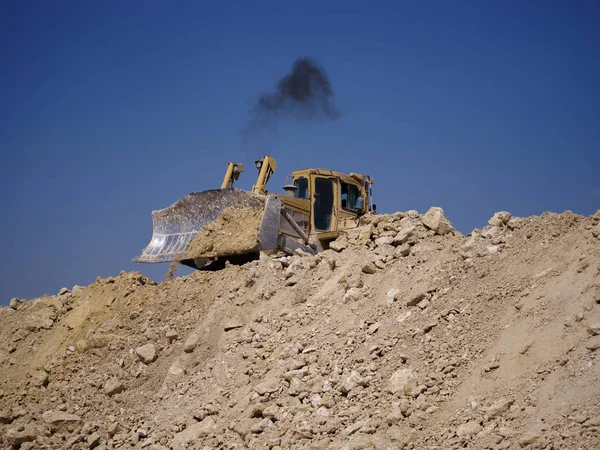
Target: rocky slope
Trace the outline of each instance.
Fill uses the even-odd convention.
[[[0,448],[144,449],[438,449],[461,448],[494,449],[600,449],[600,211],[587,218],[569,212],[521,218],[498,212],[483,229],[461,237],[437,208],[422,216],[413,211],[363,218],[362,226],[332,244],[332,248],[315,256],[271,257],[216,272],[200,272],[157,284],[134,272],[29,301],[15,300],[0,310]]]

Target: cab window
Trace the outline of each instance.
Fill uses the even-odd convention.
[[[345,183],[341,182],[341,207],[345,209],[353,210],[357,210],[356,206],[356,202],[360,194],[358,187],[352,184]]]
[[[294,179],[294,184],[297,188],[296,192],[295,193],[295,198],[306,199],[308,199],[308,179],[304,177],[302,177],[295,180]]]

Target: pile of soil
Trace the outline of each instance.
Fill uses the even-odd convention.
[[[600,211],[587,218],[568,212],[517,219],[504,212],[495,214],[483,228],[461,237],[438,209],[421,215],[414,211],[364,217],[361,226],[334,242],[328,250],[313,256],[300,252],[288,258],[265,257],[242,266],[229,266],[218,272],[198,272],[158,284],[137,273],[126,273],[28,301],[13,299],[9,307],[0,308],[0,448],[43,449],[456,449],[600,449]]]
[[[264,210],[260,208],[234,206],[227,209],[213,222],[207,223],[202,231],[189,243],[185,252],[179,260],[194,258],[238,255],[247,253],[256,250],[258,245],[258,233]]]

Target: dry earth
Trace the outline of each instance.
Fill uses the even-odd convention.
[[[202,257],[212,257],[222,255],[237,255],[246,253],[258,247],[258,234],[263,212],[261,208],[241,207],[234,206],[227,209],[213,222],[206,224],[201,232],[189,243],[185,252],[179,260]]]
[[[521,218],[497,212],[486,227],[461,237],[437,209],[423,216],[413,211],[363,218],[363,225],[316,256],[268,258],[214,272],[199,272],[157,285],[138,273],[128,273],[28,301],[13,299],[9,307],[0,307],[0,448],[83,449],[415,449],[600,449],[600,211],[587,218],[569,212]]]

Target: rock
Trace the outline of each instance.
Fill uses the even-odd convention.
[[[24,300],[17,298],[13,298],[10,300],[9,307],[14,310],[18,309],[19,305],[24,302]]]
[[[522,219],[513,217],[507,222],[509,223],[506,224],[509,229],[512,230],[516,229],[520,227],[522,222]]]
[[[501,227],[507,225],[510,220],[512,216],[509,212],[503,211],[499,212],[494,213],[493,217],[488,220],[488,225],[493,226]]]
[[[139,359],[145,364],[149,364],[156,360],[156,352],[154,344],[149,343],[142,346],[135,348],[135,352]]]
[[[370,242],[373,231],[374,228],[372,224],[370,224],[360,228],[359,234],[355,242],[359,245],[366,245]]]
[[[184,350],[186,353],[190,353],[194,351],[194,350],[197,346],[199,341],[199,335],[195,333],[193,333],[189,335],[184,344]]]
[[[12,421],[18,419],[27,415],[27,411],[24,407],[20,406],[16,406],[12,409],[11,420]]]
[[[65,448],[69,449],[75,447],[77,443],[83,442],[84,438],[85,437],[81,434],[77,434],[68,439],[65,444]]]
[[[432,230],[437,234],[441,235],[445,235],[455,230],[454,228],[448,219],[445,217],[443,209],[438,207],[431,207],[426,214],[421,217],[422,223],[428,228]]]
[[[600,334],[600,322],[598,323],[594,323],[588,326],[588,334],[589,332],[592,336],[596,336]]]
[[[395,394],[404,395],[410,396],[417,387],[419,385],[417,376],[416,376],[411,368],[404,368],[398,370],[392,374],[389,380],[388,385],[388,390],[391,394]]]
[[[128,435],[129,439],[131,445],[135,445],[140,441],[140,437],[136,432],[132,430]]]
[[[124,386],[119,380],[115,379],[110,379],[112,380],[107,381],[104,386],[104,393],[109,396],[112,396],[121,392],[124,390]]]
[[[48,385],[49,381],[49,376],[47,372],[43,370],[37,370],[32,373],[32,376],[33,384],[40,387],[44,387]]]
[[[378,238],[374,241],[377,246],[381,246],[393,244],[392,243],[394,239],[394,238],[390,236],[385,236]]]
[[[367,421],[365,420],[360,420],[348,426],[344,429],[341,431],[340,436],[342,438],[346,438],[357,432],[359,430],[365,425]]]
[[[42,416],[43,421],[49,425],[54,431],[60,428],[72,429],[81,422],[81,417],[77,415],[61,411],[54,411],[50,410],[50,411],[45,412]]]
[[[387,260],[393,258],[396,249],[393,245],[387,244],[386,245],[382,245],[377,247],[375,250],[375,254],[379,256],[382,260]]]
[[[343,302],[346,303],[350,302],[354,302],[358,300],[362,297],[362,293],[360,289],[358,288],[352,287],[354,288],[350,288],[344,295],[343,298]]]
[[[526,447],[524,446],[530,445],[537,441],[541,436],[539,432],[530,432],[524,436],[520,439],[519,440],[519,445],[522,447]]]
[[[357,371],[351,371],[351,373],[345,376],[343,376],[339,387],[340,392],[344,393],[348,393],[353,389],[359,386],[365,386],[366,384],[365,380],[361,376]]]
[[[172,442],[172,446],[173,450],[186,450],[189,443],[196,441],[203,437],[206,437],[214,433],[217,427],[215,421],[209,416],[203,420],[188,427],[183,431],[176,434]]]
[[[119,428],[119,424],[117,422],[113,422],[108,426],[107,431],[108,435],[112,438],[117,432]]]
[[[29,425],[24,426],[9,428],[6,432],[4,436],[8,444],[16,448],[18,448],[23,444],[27,442],[31,442],[35,441],[39,433],[33,426]]]
[[[98,446],[100,442],[101,436],[97,433],[92,433],[87,439],[88,448],[92,449]]]
[[[385,264],[382,259],[381,261],[380,259],[374,262],[375,267],[379,269],[383,269],[385,268]]]
[[[347,248],[347,242],[344,240],[337,239],[339,240],[334,241],[329,244],[329,248],[337,252],[340,252],[346,248]]]
[[[460,437],[465,437],[472,436],[478,433],[483,429],[479,421],[473,420],[459,426],[456,430],[456,434]]]
[[[392,288],[387,292],[386,297],[385,304],[390,305],[392,305],[396,299],[396,296],[400,294],[400,290],[396,288]]]
[[[8,424],[12,422],[12,416],[8,410],[0,410],[0,424]]]
[[[494,403],[486,410],[486,413],[490,419],[505,414],[510,408],[514,402],[514,400],[500,399]]]
[[[391,243],[393,244],[391,245],[397,246],[401,245],[407,242],[413,235],[415,228],[414,226],[410,225],[411,226],[404,227],[399,231],[393,239]]]
[[[515,433],[513,429],[506,427],[499,427],[498,432],[499,435],[505,438],[508,438],[514,436]]]
[[[427,297],[427,291],[425,290],[420,290],[422,291],[417,291],[417,292],[410,295],[406,303],[407,306],[415,306],[418,304]]]
[[[378,331],[378,330],[380,327],[380,323],[378,322],[371,324],[367,330],[368,334],[373,334]]]
[[[295,377],[290,380],[290,386],[288,392],[288,394],[292,396],[296,396],[303,392],[304,388],[303,382],[299,379],[299,378]]]
[[[258,384],[255,388],[256,393],[260,395],[265,395],[265,394],[277,392],[280,388],[280,382],[276,379],[270,379]]]
[[[330,412],[328,408],[324,406],[320,406],[315,412],[316,415],[322,417],[328,417],[330,416]]]
[[[398,423],[403,420],[404,416],[399,408],[394,408],[390,414],[389,414],[386,419],[389,426],[394,425]]]
[[[284,285],[289,287],[292,286],[296,285],[300,280],[300,279],[297,275],[293,275],[285,281]]]
[[[229,331],[235,329],[241,328],[244,326],[244,322],[239,317],[235,316],[230,318],[225,322],[224,327],[224,331]]]
[[[279,408],[275,405],[271,405],[263,410],[262,412],[262,416],[266,418],[273,419],[278,416],[279,410]]]
[[[437,319],[430,320],[432,321],[427,322],[423,328],[423,333],[426,334],[428,333],[434,328],[438,325],[438,323]],[[419,303],[419,307],[421,307],[421,303],[426,302],[428,301],[426,300],[422,301],[424,302]]]
[[[308,375],[310,371],[308,367],[303,367],[299,369],[296,369],[285,372],[283,376],[285,380],[290,381],[294,378],[302,378]]]
[[[595,336],[589,339],[586,343],[586,348],[589,350],[594,351],[600,348],[600,334],[599,336]]]
[[[270,427],[273,423],[270,419],[266,418],[264,418],[255,424],[251,426],[250,431],[253,433],[258,434],[263,432],[266,428]]]
[[[600,426],[600,416],[595,416],[585,421],[582,425],[582,426],[587,428],[592,427],[596,427]]]
[[[171,343],[178,339],[178,334],[176,330],[170,329],[166,331],[165,336],[169,341]]]
[[[70,292],[68,288],[64,287],[62,288],[61,288],[58,294],[60,296],[64,295]]]
[[[88,346],[88,341],[84,339],[79,339],[75,344],[76,350],[81,351],[79,352],[84,352],[88,349],[89,345]]]
[[[411,249],[410,245],[408,243],[404,243],[396,248],[394,255],[397,258],[403,257],[407,257],[410,253]]]
[[[372,274],[376,273],[376,268],[374,264],[370,262],[368,262],[362,266],[362,272],[366,274]]]
[[[170,365],[169,370],[169,374],[173,375],[174,376],[181,376],[185,374],[186,372],[185,368],[181,366],[181,365],[180,361],[176,360]]]

